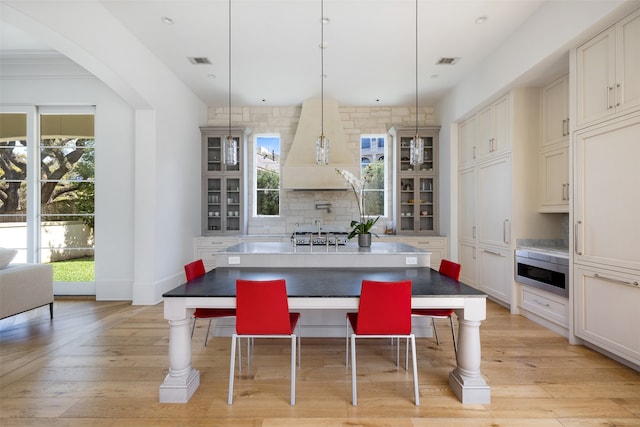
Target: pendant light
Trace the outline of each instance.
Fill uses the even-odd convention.
[[[324,16],[324,1],[321,0],[321,15],[320,19],[321,29],[321,40],[320,44],[321,58],[321,76],[320,74],[321,82],[321,134],[316,141],[316,164],[321,165],[327,165],[329,162],[329,139],[324,134],[324,55],[324,50],[326,47],[324,40],[324,26],[327,21]]]
[[[238,146],[237,141],[233,138],[231,130],[231,115],[232,117],[231,108],[231,0],[229,0],[229,4],[228,11],[229,15],[228,24],[228,57],[229,86],[228,95],[228,111],[229,115],[228,128],[228,135],[226,138],[224,145],[224,155],[225,163],[230,166],[235,166],[238,162]]]
[[[424,149],[424,143],[423,139],[419,137],[418,132],[418,0],[415,1],[415,38],[416,36],[415,45],[415,122],[415,136],[410,142],[410,163],[415,166],[417,166],[423,163]]]

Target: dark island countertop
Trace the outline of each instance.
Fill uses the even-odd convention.
[[[405,268],[264,268],[214,268],[201,277],[179,286],[162,295],[167,298],[176,297],[235,297],[235,279],[261,280],[286,279],[288,297],[313,297],[340,298],[359,297],[362,280],[391,281],[411,279],[413,297],[452,297],[460,296],[485,298],[486,294],[476,289],[441,274],[435,270],[425,267]]]

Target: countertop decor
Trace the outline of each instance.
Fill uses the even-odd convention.
[[[367,183],[371,181],[372,177],[372,169],[368,166],[363,169],[364,174],[362,178],[357,178],[354,174],[349,171],[336,168],[336,172],[342,176],[346,183],[350,185],[357,202],[359,216],[359,220],[353,220],[350,225],[352,229],[348,236],[348,240],[358,235],[360,246],[366,247],[370,246],[370,235],[379,236],[375,233],[370,231],[379,219],[379,216],[366,218],[364,204],[365,195],[364,190]]]

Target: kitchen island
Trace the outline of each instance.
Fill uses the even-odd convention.
[[[428,267],[404,264],[400,267],[379,266],[375,267],[357,266],[366,255],[356,247],[344,248],[342,255],[314,252],[317,248],[308,248],[303,259],[307,260],[318,255],[333,256],[337,259],[347,258],[351,260],[349,267],[335,267],[330,264],[312,267],[308,266],[284,267],[279,265],[283,260],[275,260],[276,267],[251,267],[244,264],[243,257],[252,246],[256,251],[259,246],[242,244],[228,249],[220,257],[241,256],[239,264],[217,268],[163,295],[165,316],[170,326],[169,349],[169,373],[160,387],[160,402],[184,403],[188,401],[199,386],[199,371],[191,367],[191,318],[196,307],[225,308],[235,308],[235,279],[263,280],[281,278],[286,279],[289,298],[289,308],[302,313],[301,322],[315,314],[316,318],[310,322],[319,327],[330,318],[338,319],[340,336],[344,338],[345,312],[358,310],[360,286],[363,279],[390,281],[412,279],[412,308],[454,308],[458,317],[458,348],[457,367],[449,374],[449,384],[462,403],[490,403],[490,390],[480,372],[480,324],[486,317],[486,294],[445,276]],[[396,246],[397,254],[386,253],[387,257],[399,256],[404,257],[428,253],[407,245]],[[302,338],[313,336],[310,324],[302,327]],[[262,253],[265,259],[287,257],[279,253]],[[294,259],[295,253],[287,253]]]
[[[266,267],[270,268],[281,267],[398,267],[412,266],[429,267],[431,253],[403,243],[389,242],[373,242],[371,247],[361,248],[355,243],[350,243],[339,245],[331,244],[313,245],[295,245],[291,243],[271,242],[245,242],[226,248],[216,255],[216,267]]]

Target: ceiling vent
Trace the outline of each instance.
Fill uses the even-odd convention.
[[[206,57],[188,57],[188,59],[191,63],[195,65],[205,64],[211,64],[210,60]]]
[[[455,65],[458,61],[461,58],[445,57],[441,57],[436,63],[436,65]]]

